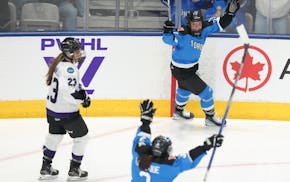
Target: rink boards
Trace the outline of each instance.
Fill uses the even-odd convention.
[[[164,44],[160,35],[128,35],[92,34],[81,33],[74,35],[80,39],[86,52],[85,62],[79,67],[82,81],[92,100],[92,106],[87,109],[82,109],[82,113],[86,116],[139,116],[138,104],[140,100],[149,98],[154,100],[158,109],[157,116],[169,116],[171,77],[169,66],[171,55],[171,47]],[[59,43],[66,35],[49,34],[45,35],[30,35],[4,36],[0,37],[1,52],[2,54],[0,72],[0,118],[29,117],[45,117],[45,101],[47,89],[45,82],[45,76],[50,62],[59,52]],[[283,49],[290,46],[289,39],[252,38],[249,53],[246,58],[245,66],[234,97],[232,107],[229,114],[229,118],[290,120],[290,104],[289,89],[290,71],[288,67],[290,63],[289,54]],[[231,91],[237,69],[243,53],[243,46],[237,37],[209,37],[204,45],[200,63],[200,76],[213,88],[217,111],[222,115]],[[203,117],[197,97],[192,96],[188,109],[194,112],[197,117]]]

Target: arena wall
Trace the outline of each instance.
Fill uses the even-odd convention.
[[[85,61],[79,68],[84,86],[90,95],[92,102],[91,108],[81,109],[83,116],[139,116],[138,103],[143,99],[149,98],[154,100],[157,108],[157,116],[169,117],[170,108],[170,98],[171,76],[169,68],[171,53],[171,47],[163,43],[160,35],[140,35],[136,36],[124,35],[99,34],[94,35],[78,34],[74,36],[79,38],[83,44],[86,55]],[[47,89],[45,81],[49,61],[59,53],[59,43],[66,35],[50,34],[52,35],[30,35],[0,36],[1,54],[0,81],[0,118],[45,117],[45,101]],[[258,119],[290,120],[290,99],[289,95],[290,85],[290,58],[289,51],[285,51],[290,45],[289,39],[251,38],[251,44],[242,75],[235,93],[232,106],[229,113],[229,118]],[[243,45],[237,37],[209,37],[204,45],[201,59],[199,72],[202,78],[213,88],[217,112],[222,116],[232,89],[232,84],[243,53]],[[193,95],[187,108],[195,113],[196,117],[204,117],[199,105],[199,99]]]

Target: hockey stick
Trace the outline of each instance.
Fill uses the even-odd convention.
[[[172,18],[171,17],[171,5],[170,1],[172,0],[168,0],[167,4],[168,6],[168,19],[170,22]]]
[[[222,123],[220,127],[219,132],[218,134],[222,134],[222,133],[225,123],[228,113],[232,103],[233,96],[235,92],[237,85],[239,79],[244,65],[246,54],[248,50],[249,46],[249,40],[248,35],[243,24],[237,27],[237,31],[240,37],[244,44],[244,51],[242,59],[233,87],[229,98],[227,104],[226,109],[224,115],[222,119]],[[205,175],[203,181],[206,182],[213,160],[216,151],[216,147],[214,147],[213,150]]]

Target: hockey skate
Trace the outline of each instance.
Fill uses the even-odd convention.
[[[211,116],[210,115],[206,115],[205,121],[205,125],[208,126],[221,126],[222,122],[222,120],[215,114]],[[224,125],[226,125],[226,120],[225,123]]]
[[[49,159],[43,158],[43,162],[42,167],[40,171],[40,175],[39,180],[47,180],[56,179],[58,177],[59,171],[51,167],[51,164],[53,162]]]
[[[189,120],[194,118],[194,114],[190,112],[183,110],[178,110],[174,109],[176,110],[174,111],[172,119],[174,120],[178,120],[183,119]]]
[[[80,164],[82,163],[78,162],[77,162],[73,160],[71,160],[70,167],[70,171],[69,169],[67,181],[79,181],[86,180],[88,175],[88,172],[86,171],[84,171],[80,169]]]

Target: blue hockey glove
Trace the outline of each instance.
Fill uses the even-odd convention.
[[[155,114],[156,108],[153,107],[153,102],[151,100],[147,99],[148,100],[145,100],[141,103],[140,104],[141,120],[142,123],[146,124],[150,124],[152,122],[154,114]]]
[[[205,140],[204,143],[204,145],[203,146],[206,151],[207,151],[214,147],[220,147],[222,145],[224,136],[223,135],[215,134]]]

